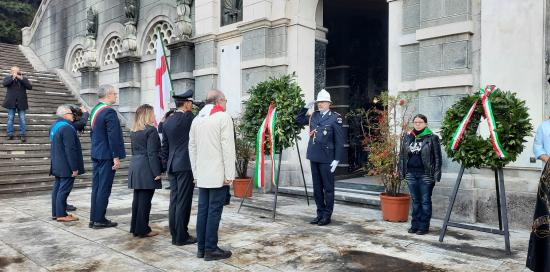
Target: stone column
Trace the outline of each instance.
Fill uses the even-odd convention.
[[[132,122],[136,108],[141,104],[140,65],[141,58],[139,56],[131,55],[124,55],[116,59],[119,64],[119,111],[129,124]]]
[[[95,66],[86,66],[79,69],[80,74],[81,72],[81,77],[80,96],[88,105],[92,106],[96,104],[97,100],[97,89],[99,85],[98,83],[99,71],[99,67]]]
[[[195,84],[194,83],[193,71],[195,67],[194,44],[191,42],[185,40],[181,41],[177,41],[169,44],[167,47],[170,51],[170,69],[172,82],[175,94],[180,94],[184,92],[189,89],[194,89]]]

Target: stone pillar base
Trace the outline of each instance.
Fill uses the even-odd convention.
[[[116,59],[119,64],[119,111],[126,120],[127,124],[131,124],[133,121],[135,112],[141,101],[141,88],[140,81],[141,77],[140,72],[140,57],[130,54],[126,54]]]
[[[97,89],[99,85],[98,81],[99,73],[99,67],[91,66],[86,66],[88,67],[83,67],[78,70],[81,74],[81,79],[80,94],[82,99],[89,105],[95,105],[97,100]]]

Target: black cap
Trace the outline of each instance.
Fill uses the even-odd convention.
[[[194,90],[190,89],[188,90],[182,94],[178,95],[173,95],[172,98],[174,98],[175,101],[193,101]]]

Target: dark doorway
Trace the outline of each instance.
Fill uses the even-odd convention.
[[[326,88],[334,98],[333,109],[343,116],[355,109],[362,108],[367,109],[373,106],[371,102],[375,96],[387,89],[388,63],[388,5],[386,0],[324,0],[324,7],[323,26],[328,29],[327,38],[328,42],[326,50]],[[362,168],[366,164],[368,155],[361,146],[362,134],[359,125],[345,117],[344,131],[347,138],[346,148],[347,156],[347,161],[343,161],[338,169],[337,174],[340,178],[344,178],[363,173]]]

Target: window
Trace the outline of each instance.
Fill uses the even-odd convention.
[[[222,0],[221,5],[221,26],[232,24],[243,20],[243,8],[242,1],[244,0]]]

